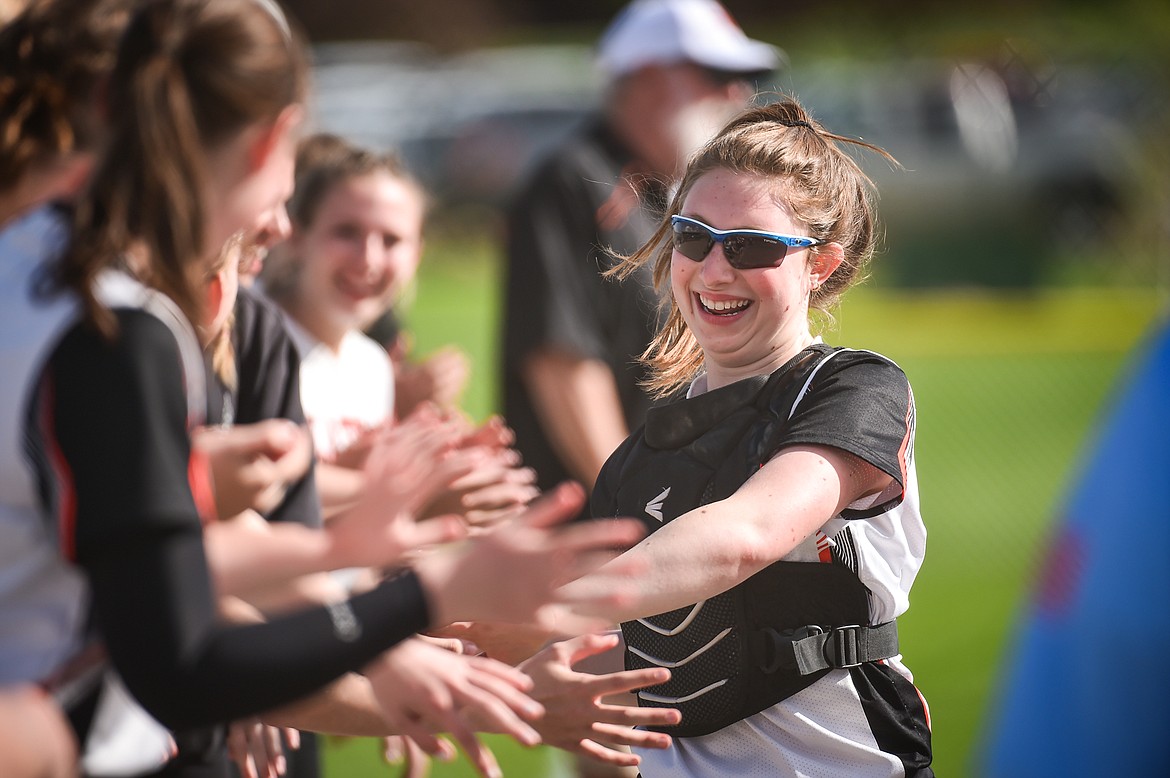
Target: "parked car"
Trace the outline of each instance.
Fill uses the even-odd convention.
[[[812,63],[793,73],[790,87],[827,127],[877,144],[892,153],[904,167],[898,170],[869,155],[864,166],[879,187],[881,215],[886,225],[888,253],[882,262],[886,278],[901,286],[975,283],[996,286],[1027,286],[1036,282],[1055,258],[1105,245],[1124,228],[1140,179],[1140,151],[1133,123],[1138,95],[1125,96],[1142,82],[1119,74],[1105,80],[1093,69],[1069,66],[1048,72],[1021,86],[987,63],[926,61]]]
[[[1136,124],[1151,117],[1142,91],[1153,88],[1140,72],[1069,65],[1038,72],[1007,70],[989,63],[921,59],[877,62],[831,60],[803,62],[784,72],[774,91],[795,94],[829,129],[886,147],[904,166],[897,170],[875,155],[863,155],[862,164],[878,185],[888,248],[878,268],[879,278],[901,286],[958,285],[1029,286],[1038,280],[1055,257],[1104,245],[1125,227],[1137,192],[1141,161]],[[318,125],[375,146],[398,148],[443,205],[500,207],[535,161],[598,106],[602,90],[587,47],[520,47],[483,51],[448,59],[410,47],[346,46],[330,49],[317,59]]]

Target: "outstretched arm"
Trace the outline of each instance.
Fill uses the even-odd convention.
[[[805,539],[858,498],[883,491],[891,482],[891,477],[852,454],[827,446],[802,446],[783,449],[730,497],[695,509],[671,521],[614,561],[631,561],[648,570],[638,578],[639,599],[601,614],[616,621],[626,621],[676,609],[722,593],[787,555]],[[592,593],[602,581],[595,573],[564,587],[576,594]]]

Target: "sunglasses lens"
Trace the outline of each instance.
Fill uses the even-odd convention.
[[[714,241],[708,233],[694,226],[683,224],[675,224],[673,228],[673,243],[675,250],[692,261],[702,261],[710,251]]]
[[[727,236],[724,240],[724,248],[729,264],[738,269],[752,269],[772,267],[780,263],[786,254],[788,247],[784,242],[763,236],[738,234]]]

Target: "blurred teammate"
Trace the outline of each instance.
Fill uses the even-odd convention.
[[[638,384],[647,374],[635,361],[649,343],[656,326],[656,299],[648,272],[640,270],[619,283],[602,279],[601,273],[613,265],[608,250],[629,255],[650,236],[668,198],[670,185],[688,155],[747,102],[753,80],[775,69],[780,61],[774,48],[746,37],[716,0],[636,0],[618,14],[598,44],[598,64],[607,81],[603,112],[541,164],[509,208],[506,251],[507,268],[502,375],[505,417],[516,432],[517,446],[527,464],[537,470],[539,486],[546,489],[570,476],[590,488],[604,459],[642,420],[650,400]]]
[[[417,569],[350,603],[298,614],[266,626],[222,629],[214,619],[195,496],[205,484],[187,443],[188,426],[202,416],[201,362],[189,322],[200,318],[195,282],[204,275],[202,246],[215,246],[271,208],[285,192],[302,83],[298,48],[282,18],[264,3],[148,3],[131,24],[109,95],[117,155],[103,160],[58,273],[59,284],[74,293],[42,308],[19,286],[20,307],[51,319],[45,333],[61,333],[46,359],[27,424],[45,517],[57,520],[64,554],[78,566],[47,571],[43,599],[32,603],[5,587],[5,611],[61,613],[52,632],[26,631],[36,650],[6,645],[4,668],[36,675],[35,663],[51,668],[82,643],[84,589],[92,595],[94,622],[118,671],[153,714],[176,728],[227,719],[299,697],[342,670],[359,666],[431,618],[446,620],[473,615],[477,588],[462,578],[499,551],[542,560],[546,533],[534,526],[519,531],[512,545],[503,534],[460,554],[431,556]],[[28,505],[6,505],[6,538],[23,532],[33,559],[56,545]],[[525,682],[500,668],[478,667],[469,677],[488,671],[492,694],[504,695],[513,711],[496,723],[528,738],[515,712],[532,708],[516,695]],[[532,520],[548,522],[573,503],[565,492]],[[521,619],[529,589],[488,608],[511,607]],[[21,406],[28,374],[16,376],[7,405]],[[31,495],[22,463],[10,473]],[[424,598],[418,583],[428,580],[439,587]],[[439,708],[436,722],[459,723]],[[278,637],[290,630],[299,636],[297,645]],[[593,542],[578,533],[569,543]]]

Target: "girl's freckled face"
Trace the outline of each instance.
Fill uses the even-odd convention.
[[[808,341],[807,313],[810,278],[807,249],[790,249],[779,267],[737,270],[728,263],[721,243],[715,243],[706,258],[699,263],[674,251],[671,262],[671,287],[682,317],[704,351],[708,373],[716,377],[723,371],[734,378],[772,370],[794,353]],[[700,177],[687,194],[680,212],[718,229],[755,229],[790,235],[808,235],[808,227],[797,221],[780,196],[782,190],[775,181],[760,176],[715,169]]]

